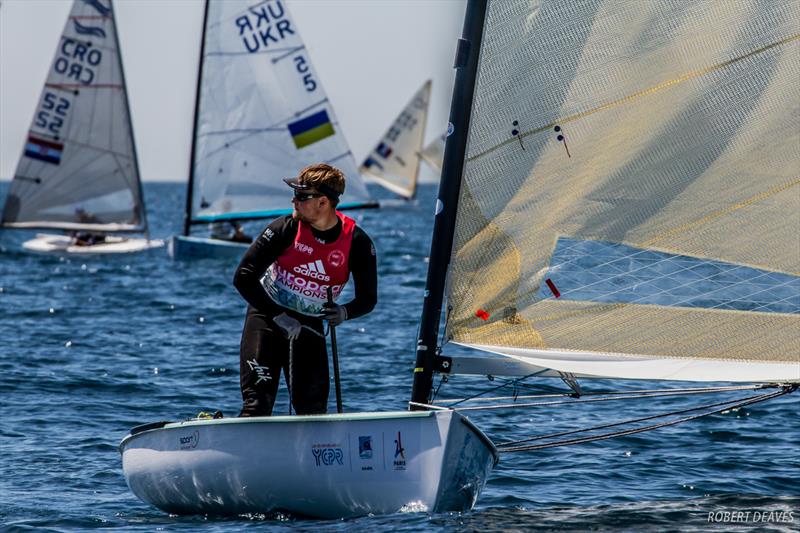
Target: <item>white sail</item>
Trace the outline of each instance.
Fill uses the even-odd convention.
[[[414,198],[419,170],[419,165],[431,92],[431,83],[429,79],[414,95],[364,161],[359,170],[387,189],[406,198]]]
[[[192,167],[192,201],[189,218],[194,222],[265,217],[290,212],[292,191],[282,180],[296,175],[300,169],[312,163],[326,162],[342,170],[347,178],[346,190],[339,205],[340,209],[372,203],[357,168],[350,149],[295,24],[283,0],[209,0],[207,12]]]
[[[435,138],[427,145],[425,147],[420,154],[423,160],[438,172],[441,172],[443,163],[445,143],[446,141],[446,134],[444,133]]]
[[[69,15],[33,119],[4,207],[1,225],[14,228],[48,228],[104,231],[146,231],[147,226],[114,16],[110,0],[76,0]]]
[[[532,365],[577,374],[611,377],[711,381],[800,381],[800,178],[800,4],[794,0],[765,2],[669,1],[636,4],[596,1],[575,5],[561,1],[515,2],[490,0],[484,29],[449,276],[447,336],[460,343],[511,356]]]

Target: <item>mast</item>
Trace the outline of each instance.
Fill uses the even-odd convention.
[[[454,129],[446,141],[442,172],[436,207],[436,212],[420,329],[417,345],[417,352],[411,402],[427,403],[431,392],[433,375],[437,352],[437,340],[447,271],[451,255],[460,188],[462,177],[481,42],[488,0],[468,0],[462,36],[459,40],[455,60],[456,75],[449,119]]]
[[[192,142],[190,155],[189,172],[184,220],[184,227],[183,234],[187,237],[190,233],[192,204],[193,204],[194,164],[195,159],[197,138],[196,132],[199,114],[200,95],[203,71],[205,42],[209,4],[209,0],[206,0],[204,8],[203,27],[201,34],[201,45],[199,59],[198,73],[192,133]]]
[[[132,122],[132,117],[124,71],[123,62],[118,32],[118,27],[116,23],[116,16],[114,11],[113,0],[109,0],[109,8],[112,14],[111,21],[114,28],[114,35],[117,52],[119,58],[120,72],[126,109],[128,116],[128,125],[131,142],[134,168],[137,178],[137,183],[139,195],[140,209],[142,215],[146,239],[150,241],[149,225],[147,219],[147,213],[139,168],[137,151]]]

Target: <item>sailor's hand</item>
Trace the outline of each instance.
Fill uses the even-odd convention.
[[[326,302],[323,306],[322,317],[323,319],[328,321],[331,326],[336,326],[347,320],[347,312],[344,306]]]
[[[302,327],[301,323],[297,320],[289,316],[285,313],[275,316],[273,320],[283,331],[287,338],[291,341],[295,340],[300,334]]]

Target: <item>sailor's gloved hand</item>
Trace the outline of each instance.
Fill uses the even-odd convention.
[[[289,340],[292,341],[298,337],[302,328],[301,323],[297,320],[289,316],[285,313],[282,313],[274,317],[273,321],[282,329]]]
[[[332,303],[326,303],[323,305],[322,318],[328,321],[331,326],[337,326],[347,319],[347,312],[345,306]]]

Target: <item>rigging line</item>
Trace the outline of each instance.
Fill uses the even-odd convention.
[[[776,392],[750,398],[738,404],[708,412],[671,421],[668,421],[640,428],[636,428],[620,432],[609,433],[595,436],[543,444],[506,448],[501,451],[505,452],[528,451],[597,441],[635,434],[651,430],[678,424],[725,411],[764,401],[779,396],[792,392],[796,389],[796,386],[790,388],[788,387],[781,391]]]
[[[682,414],[702,409],[706,409],[740,401],[739,400],[730,399],[705,405],[664,413],[612,423],[604,424],[591,427],[548,434],[512,441],[496,444],[497,447],[505,447],[532,441],[587,432],[651,420],[667,416]]]
[[[680,393],[703,393],[722,392],[746,390],[757,390],[778,385],[767,385],[760,384],[756,385],[752,385],[721,387],[693,388],[679,389],[652,389],[629,391],[601,391],[583,392],[581,396],[604,395],[625,396],[637,394],[654,393],[664,393],[664,395],[670,395]],[[459,399],[441,399],[434,403],[442,403],[458,401],[493,401],[509,399],[513,397],[504,397],[475,398]],[[553,394],[527,395],[516,397],[520,399],[549,398],[571,396],[572,393],[555,393]]]
[[[478,397],[506,386],[510,386],[515,385],[519,382],[526,379],[543,373],[549,371],[549,369],[544,369],[516,379],[514,380],[507,380],[499,385],[495,387],[486,390],[471,397],[468,397],[455,402],[447,406],[449,408],[464,402]]]
[[[549,130],[557,125],[561,125],[613,108],[644,96],[648,96],[670,87],[684,82],[722,69],[731,65],[762,53],[771,49],[800,39],[800,33],[764,46],[742,55],[705,68],[689,72],[673,79],[664,81],[652,87],[644,89],[594,108],[558,119],[546,125],[524,132],[473,156],[467,158],[468,162],[481,158],[509,144],[518,142],[518,138],[522,138]]]

